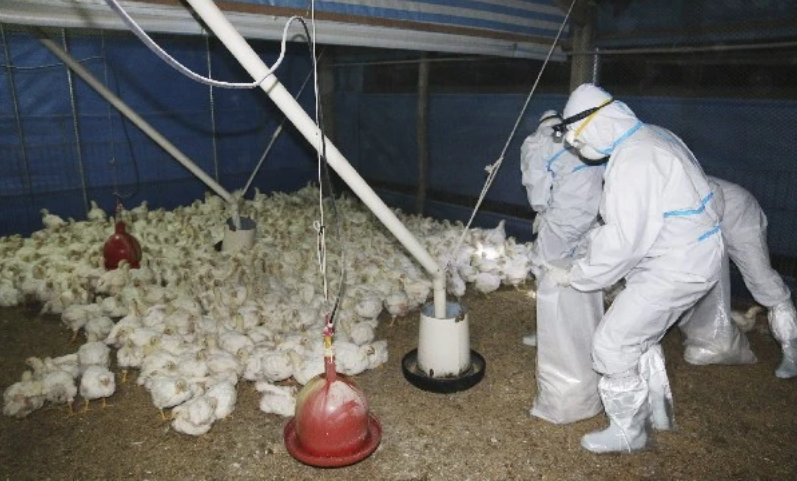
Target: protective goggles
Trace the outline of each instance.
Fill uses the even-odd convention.
[[[614,98],[607,100],[599,106],[585,110],[567,118],[562,120],[562,122],[557,125],[553,126],[554,136],[561,139],[566,134],[567,126],[588,118],[592,117],[599,111],[606,106],[614,102]],[[586,121],[582,127],[582,128],[586,125]]]

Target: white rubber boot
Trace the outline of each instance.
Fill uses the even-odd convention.
[[[537,345],[537,334],[535,333],[529,333],[531,334],[524,335],[522,338],[522,343],[527,346],[536,347]]]
[[[774,338],[781,344],[783,352],[783,358],[775,373],[778,378],[787,379],[797,376],[797,312],[791,300],[787,300],[774,306],[769,310],[768,317],[770,328]]]
[[[783,347],[783,355],[782,360],[775,372],[776,377],[783,379],[789,379],[797,376],[797,340],[787,343]]]
[[[599,391],[604,404],[604,408],[610,423],[608,428],[587,434],[581,440],[582,447],[594,453],[633,452],[645,448],[648,438],[647,426],[650,415],[650,408],[648,402],[648,390],[646,382],[634,371],[631,375],[623,372],[622,377],[602,377],[599,383]]]
[[[661,345],[657,344],[646,351],[640,358],[640,375],[646,383],[649,391],[648,398],[651,411],[650,421],[653,428],[657,430],[669,430],[674,427],[673,404],[672,395],[665,365],[664,355]]]

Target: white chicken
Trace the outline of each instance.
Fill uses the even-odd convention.
[[[160,376],[152,378],[149,386],[150,392],[154,406],[159,409],[162,420],[167,421],[164,409],[173,407],[181,404],[191,398],[193,394],[188,382],[183,378],[172,376]]]
[[[346,375],[353,376],[361,373],[367,369],[369,364],[367,352],[368,346],[359,346],[355,344],[336,340],[333,345],[335,355],[336,371]]]
[[[62,322],[73,331],[72,341],[74,342],[77,338],[79,331],[85,326],[89,319],[102,315],[100,307],[95,304],[81,305],[74,304],[76,305],[67,306],[63,311],[61,315]]]
[[[349,336],[352,342],[358,345],[362,345],[373,341],[376,335],[375,330],[379,322],[375,319],[369,319],[353,323],[349,328]]]
[[[111,318],[104,316],[98,316],[100,317],[95,317],[88,320],[84,327],[84,332],[88,342],[104,341],[107,337],[113,328],[114,324]]]
[[[91,400],[102,399],[102,406],[107,407],[106,399],[114,394],[116,387],[114,374],[106,368],[98,365],[91,365],[83,373],[80,384],[80,393],[85,402],[83,412],[89,411],[89,404]]]
[[[55,404],[68,404],[71,413],[73,410],[73,403],[78,391],[77,387],[73,378],[70,373],[60,370],[55,370],[46,374],[42,380],[45,397],[48,402]]]
[[[295,415],[296,399],[296,388],[289,386],[277,386],[264,381],[256,382],[256,390],[263,393],[259,406],[261,411],[268,413],[272,413],[287,417]]]
[[[141,326],[140,318],[133,316],[126,316],[119,320],[113,327],[104,341],[107,344],[119,348],[125,345],[128,337],[133,331]]]
[[[122,377],[121,382],[122,384],[126,383],[129,370],[129,368],[137,368],[141,366],[144,358],[143,348],[136,346],[134,342],[129,338],[125,343],[117,352],[117,366],[122,369]]]
[[[500,286],[501,282],[500,276],[492,272],[480,272],[476,277],[474,287],[475,285],[476,290],[486,295],[497,290]]]
[[[97,203],[93,200],[90,201],[91,208],[87,215],[88,220],[95,222],[101,222],[106,220],[106,214],[104,210],[99,207]]]
[[[388,348],[387,341],[383,340],[379,340],[362,347],[366,348],[366,352],[368,357],[368,369],[374,369],[384,364],[388,361]]]
[[[50,213],[47,209],[41,209],[42,218],[42,222],[45,228],[49,230],[57,230],[69,224],[58,216]]]
[[[744,313],[734,310],[731,311],[731,318],[738,328],[743,332],[749,332],[755,327],[758,314],[763,311],[763,307],[759,305],[753,305]]]
[[[198,436],[206,433],[209,431],[216,419],[215,412],[215,399],[203,395],[190,400],[176,407],[172,411],[172,419],[171,426],[178,432],[194,436]]]
[[[234,411],[237,399],[237,392],[236,387],[233,383],[226,381],[221,381],[208,388],[205,395],[215,401],[214,415],[216,419],[224,419]]]
[[[382,312],[383,308],[382,302],[379,296],[374,291],[364,291],[355,306],[355,313],[362,318],[370,319],[378,317],[381,312]]]
[[[408,304],[409,300],[406,294],[402,291],[395,291],[388,295],[384,302],[385,307],[391,315],[391,319],[390,326],[393,326],[397,317],[402,317],[407,315],[409,310]]]
[[[21,304],[24,300],[24,295],[22,291],[16,288],[9,282],[0,282],[0,307],[12,307]]]
[[[291,358],[288,352],[276,350],[269,353],[261,357],[260,362],[260,374],[263,379],[272,382],[282,381],[291,377],[293,373],[293,366]]]
[[[78,357],[81,371],[85,372],[90,366],[99,366],[107,369],[110,365],[110,348],[101,342],[97,341],[98,342],[89,342],[80,347],[78,351]]]
[[[4,392],[4,401],[3,414],[10,417],[22,418],[43,406],[46,399],[43,384],[40,380],[34,380],[31,371],[27,371],[22,375],[22,380],[9,386]]]

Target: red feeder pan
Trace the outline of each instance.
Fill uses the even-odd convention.
[[[115,233],[111,235],[104,245],[103,251],[105,262],[105,269],[112,270],[117,268],[120,261],[125,260],[129,264],[131,268],[139,268],[142,255],[142,251],[139,243],[132,235],[126,232],[126,225],[122,220],[115,223]]]
[[[297,396],[296,415],[284,427],[284,442],[290,454],[302,463],[317,467],[340,467],[354,464],[370,456],[377,448],[381,440],[382,430],[380,422],[369,410],[364,394],[355,384],[343,376],[337,375],[334,371],[334,361],[328,361],[327,373],[317,376],[309,381]],[[329,363],[332,367],[330,376]]]

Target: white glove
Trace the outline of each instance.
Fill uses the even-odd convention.
[[[532,227],[532,233],[536,235],[539,231],[542,223],[542,215],[538,213],[535,216]]]
[[[570,286],[570,272],[569,270],[547,262],[545,262],[544,265],[546,269],[546,275],[550,277],[554,282],[560,286],[565,287]]]

